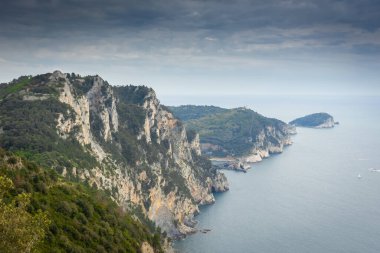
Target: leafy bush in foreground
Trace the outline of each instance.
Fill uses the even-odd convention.
[[[23,233],[27,235],[29,228],[42,228],[46,225],[46,235],[42,241],[36,245],[34,252],[122,252],[139,252],[141,245],[145,240],[155,248],[155,252],[162,252],[161,243],[161,235],[159,230],[153,231],[145,225],[132,217],[130,213],[124,211],[102,192],[88,187],[82,184],[70,182],[59,176],[53,169],[42,169],[34,164],[3,150],[0,150],[0,178],[10,178],[15,188],[4,190],[0,212],[0,222],[3,217],[3,205],[20,211],[13,212],[7,223],[0,223],[0,229],[21,233],[8,226],[24,224],[15,222],[23,216],[22,221],[39,221],[30,223]],[[8,239],[9,247],[13,246],[16,248],[9,248],[1,247],[2,252],[29,252],[17,249],[18,245]],[[38,235],[35,241],[40,238],[44,233],[34,230]],[[20,203],[20,196],[24,201]]]

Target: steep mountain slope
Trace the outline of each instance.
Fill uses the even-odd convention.
[[[169,107],[173,111],[178,118],[190,119],[184,122],[188,129],[199,132],[203,152],[211,156],[222,157],[230,156],[237,157],[242,157],[245,162],[252,162],[259,161],[263,158],[269,156],[270,153],[277,153],[282,152],[284,146],[291,144],[290,135],[295,133],[294,128],[279,120],[265,117],[249,109],[245,108],[226,109],[206,106],[182,106],[178,107]],[[193,117],[197,115],[200,117]]]
[[[83,77],[73,74],[65,74],[57,72],[31,77],[22,77],[0,87],[0,146],[13,151],[42,165],[54,168],[65,177],[86,182],[90,185],[107,191],[120,206],[131,210],[137,208],[171,236],[192,232],[193,216],[199,212],[198,205],[215,202],[213,191],[224,191],[229,188],[225,176],[211,167],[211,163],[200,155],[199,135],[188,134],[183,124],[161,105],[152,89],[142,86],[130,86],[112,87],[98,76],[89,76]]]
[[[112,200],[100,191],[95,190],[78,183],[70,182],[61,177],[53,169],[43,169],[30,162],[0,148],[0,177],[11,178],[15,187],[4,194],[4,199],[6,203],[16,199],[17,194],[26,193],[31,194],[30,202],[26,208],[31,214],[36,214],[41,211],[45,212],[48,220],[49,226],[42,241],[34,247],[33,252],[92,252],[97,253],[104,252],[141,252],[142,247],[152,248],[156,252],[163,252],[161,244],[160,231],[155,231],[154,225],[148,226],[149,222],[144,224],[135,218],[128,212],[121,211]],[[6,242],[11,244],[7,250],[2,247],[1,252],[15,252],[11,243],[17,244],[17,237],[13,236]],[[3,227],[4,223],[0,223],[0,231],[4,232]],[[17,221],[18,217],[12,216],[13,222]],[[4,217],[0,211],[0,218]],[[4,200],[0,199],[0,204]]]

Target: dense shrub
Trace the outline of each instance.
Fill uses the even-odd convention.
[[[52,169],[42,169],[24,160],[17,168],[8,166],[7,155],[1,155],[5,152],[0,148],[0,177],[11,177],[15,186],[14,191],[9,192],[3,199],[8,202],[17,197],[20,192],[30,194],[30,203],[27,207],[28,212],[33,216],[41,210],[45,211],[50,222],[46,235],[42,242],[36,246],[36,252],[118,252],[139,252],[142,242],[147,241],[154,247],[156,252],[162,252],[161,243],[161,233],[153,227],[149,227],[135,219],[128,213],[123,211],[108,197],[102,192],[78,183],[69,182],[59,176]],[[47,185],[43,190],[37,186],[41,184]],[[32,187],[24,187],[29,184]]]

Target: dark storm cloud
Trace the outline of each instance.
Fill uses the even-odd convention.
[[[208,55],[212,57],[223,55],[260,55],[275,52],[278,56],[280,51],[292,55],[296,49],[313,52],[323,47],[325,53],[344,51],[357,54],[375,50],[380,42],[380,2],[376,0],[339,1],[319,0],[312,1],[304,0],[288,0],[284,1],[266,0],[231,0],[227,1],[199,0],[186,1],[180,0],[108,0],[13,0],[0,2],[0,50],[6,51],[2,57],[9,58],[10,50],[28,50],[38,57],[49,56],[48,50],[52,49],[57,56],[67,57],[71,54],[86,57],[90,52],[93,57],[97,53],[99,58],[124,58],[126,50],[130,59],[132,51],[134,58],[154,57],[153,52],[158,55],[188,54],[191,58],[197,55]],[[92,51],[89,45],[98,48]],[[12,57],[18,57],[15,52]]]
[[[102,0],[14,0],[0,2],[0,23],[1,31],[11,35],[21,36],[29,29],[39,35],[49,36],[45,32],[68,32],[72,31],[89,32],[108,32],[116,28],[127,31],[133,29],[161,28],[176,30],[187,30],[202,29],[225,33],[255,28],[268,27],[288,28],[313,26],[318,25],[349,25],[353,27],[368,30],[373,30],[380,27],[380,2],[376,0],[340,1],[331,1],[321,0],[317,1],[295,0],[282,1],[266,0],[246,1],[242,0],[218,1],[146,0],[142,1]]]
[[[15,0],[17,1],[2,2],[0,5],[0,14],[1,30],[8,32],[8,36],[12,34],[21,35],[29,28],[31,32],[35,32],[39,35],[47,36],[52,35],[46,32],[54,33],[69,32],[105,32],[111,29],[122,27],[126,29],[133,28],[139,28],[153,23],[163,15],[160,11],[154,8],[154,5],[141,4],[131,1],[127,2],[121,1],[74,1],[70,0],[66,1],[30,0]],[[25,30],[19,30],[16,28],[24,28]],[[24,34],[26,36],[34,34]]]

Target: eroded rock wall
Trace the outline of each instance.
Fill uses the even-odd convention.
[[[199,204],[209,204],[215,201],[213,191],[228,191],[228,184],[224,175],[209,166],[203,167],[195,162],[200,159],[200,150],[199,135],[189,142],[185,127],[171,113],[161,106],[153,90],[149,89],[140,101],[126,101],[125,96],[115,96],[115,90],[98,76],[89,77],[85,81],[82,77],[68,78],[66,74],[55,72],[50,76],[50,82],[60,82],[63,86],[60,90],[59,101],[68,105],[71,109],[71,113],[57,115],[57,132],[63,138],[74,135],[80,144],[98,160],[99,166],[83,170],[71,170],[72,175],[101,189],[108,190],[117,203],[126,208],[137,205],[147,217],[158,225],[171,236],[176,236],[193,232],[193,218],[199,211]],[[117,157],[124,154],[122,146],[118,139],[126,130],[133,118],[123,118],[119,115],[121,102],[132,105],[146,114],[139,133],[132,137],[135,144],[141,155],[131,164],[121,161]],[[143,147],[152,147],[157,156],[153,161],[149,161],[147,151]],[[80,93],[75,85],[82,85],[86,82],[90,82],[91,86],[86,92]],[[133,92],[137,93],[141,91],[139,87],[126,87],[123,93]]]

